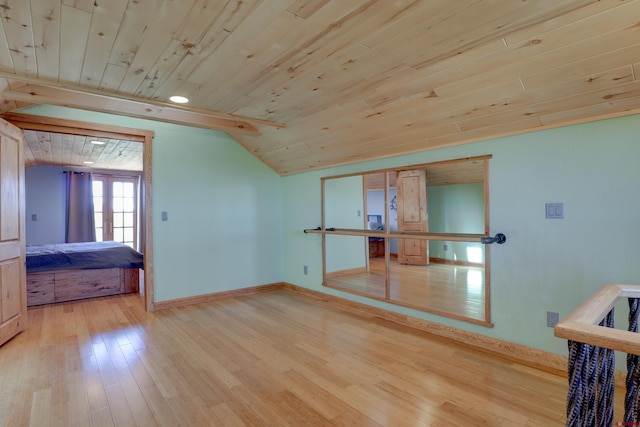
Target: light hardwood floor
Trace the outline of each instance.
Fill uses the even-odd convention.
[[[495,426],[547,426],[564,424],[566,379],[488,355],[408,327],[338,307],[286,290],[281,290],[146,314],[136,294],[29,308],[30,328],[0,349],[0,426],[185,426],[296,425],[428,426],[488,425]]]

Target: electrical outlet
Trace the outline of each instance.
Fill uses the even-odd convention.
[[[304,265],[306,266],[303,266],[303,269],[304,275],[308,275],[308,266]]]
[[[559,321],[559,314],[560,313],[547,311],[547,326],[550,327],[555,327]]]
[[[446,244],[443,245],[444,251],[448,251],[448,245]]]
[[[161,214],[161,221],[168,221],[168,212],[166,211],[162,211]]]

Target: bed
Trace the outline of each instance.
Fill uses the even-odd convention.
[[[92,242],[26,246],[27,293],[27,305],[30,306],[126,293],[139,292],[139,273],[143,266],[143,255],[122,243],[110,242]]]

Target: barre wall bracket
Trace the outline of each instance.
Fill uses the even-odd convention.
[[[492,243],[504,244],[506,241],[506,236],[502,233],[498,233],[493,237],[482,237],[481,239],[481,243],[486,244],[494,244]]]
[[[310,231],[322,231],[322,229],[321,227],[317,227],[313,229],[304,229],[303,231],[304,233],[308,233]],[[329,232],[335,231],[335,228],[331,227],[328,227],[327,229],[326,227],[324,231],[331,231]]]

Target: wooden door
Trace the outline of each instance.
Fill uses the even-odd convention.
[[[23,135],[21,130],[5,121],[0,119],[0,346],[25,329],[27,321],[25,247],[25,232],[24,213],[25,207],[24,186]]]
[[[397,194],[398,231],[409,231],[424,232],[428,231],[427,210],[427,202],[426,169],[403,171],[398,172],[396,184]],[[421,265],[428,265],[428,247],[427,240],[421,239],[398,239],[398,262],[402,264]]]

